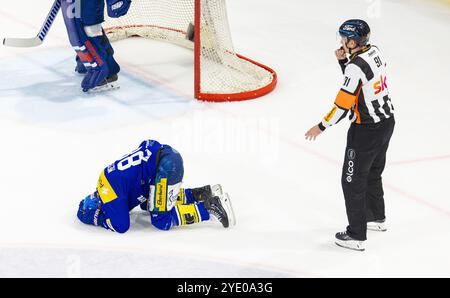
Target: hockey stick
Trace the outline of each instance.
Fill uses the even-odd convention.
[[[4,38],[3,45],[13,47],[33,47],[38,46],[42,44],[54,21],[61,7],[61,0],[55,0],[55,1],[44,23],[36,37],[32,38]]]

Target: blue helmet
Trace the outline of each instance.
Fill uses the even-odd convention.
[[[358,45],[363,46],[367,44],[369,40],[370,36],[370,27],[365,21],[357,19],[346,20],[340,27],[339,30],[339,34],[343,37],[347,37],[348,39],[352,39],[356,41]]]

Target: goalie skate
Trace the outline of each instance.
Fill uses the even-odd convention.
[[[94,88],[87,91],[87,93],[92,94],[104,92],[118,89],[121,87],[120,86],[118,82],[118,76],[116,75],[114,76],[106,79],[104,83]]]

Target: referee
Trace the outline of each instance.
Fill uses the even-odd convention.
[[[385,61],[377,47],[369,44],[370,32],[369,26],[365,21],[353,19],[345,22],[340,26],[339,31],[342,47],[334,51],[344,74],[342,87],[337,96],[333,107],[320,123],[306,132],[305,136],[306,140],[313,140],[327,128],[337,123],[348,115],[351,122],[347,137],[347,143],[341,181],[345,199],[346,210],[349,224],[344,232],[336,233],[336,244],[342,247],[360,251],[364,251],[364,242],[367,238],[367,229],[378,231],[386,231],[384,195],[381,176],[385,166],[386,154],[395,125],[394,112],[387,85],[386,65]]]

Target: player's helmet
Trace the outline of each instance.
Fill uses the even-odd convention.
[[[359,44],[357,45],[363,46],[367,44],[369,40],[370,36],[370,28],[368,24],[363,20],[356,19],[352,19],[346,21],[340,26],[339,31],[340,36],[355,40]]]

